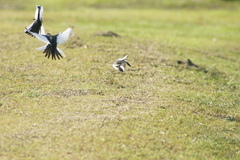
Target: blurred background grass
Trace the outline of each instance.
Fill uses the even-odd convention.
[[[187,8],[188,9],[197,9],[201,8],[214,9],[218,9],[222,8],[229,9],[235,9],[239,7],[240,1],[238,0],[123,0],[119,1],[113,0],[67,0],[69,1],[63,0],[50,0],[52,1],[46,0],[42,1],[36,0],[0,0],[1,5],[0,8],[3,9],[20,9],[22,10],[27,9],[32,9],[32,6],[38,4],[45,6],[47,6],[52,9],[56,10],[61,9],[76,9],[85,7],[104,8],[142,8],[175,9]]]
[[[239,6],[239,1],[209,0],[134,0],[68,0],[46,0],[42,1],[32,0],[0,0],[1,29],[0,50],[1,61],[0,70],[0,134],[0,159],[140,159],[209,159],[213,160],[226,159],[239,159],[239,88],[239,43],[240,39]],[[68,57],[60,61],[47,60],[42,53],[34,49],[44,44],[38,40],[29,37],[23,33],[24,27],[32,22],[36,4],[44,5],[44,26],[46,31],[54,34],[64,30],[70,25],[74,25],[74,31],[72,37],[60,47]],[[113,61],[129,53],[129,61],[132,67],[128,67],[126,73],[117,72],[111,66]],[[124,38],[92,37],[94,33],[109,30],[114,31]],[[197,69],[176,63],[177,59],[184,61],[189,58],[198,65]]]

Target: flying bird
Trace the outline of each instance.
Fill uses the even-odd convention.
[[[60,33],[56,35],[52,35],[49,33],[48,33],[45,35],[38,34],[30,31],[28,31],[31,35],[35,37],[41,41],[47,43],[47,44],[41,47],[37,48],[37,50],[42,51],[45,53],[45,57],[49,58],[51,55],[53,60],[54,59],[58,58],[59,59],[64,58],[67,56],[56,46],[63,43],[68,40],[72,33],[73,29],[73,27],[71,27],[67,29],[63,32],[60,32]]]
[[[45,31],[43,26],[42,24],[43,20],[42,22],[43,7],[39,5],[37,5],[36,8],[34,22],[30,25],[27,27],[26,28],[24,32],[29,35],[32,36],[29,32],[29,31],[35,33],[45,35]]]
[[[127,63],[128,66],[132,66],[126,61],[126,59],[128,56],[129,55],[124,56],[126,57],[120,58],[115,62],[112,64],[113,68],[115,68],[115,69],[120,71],[123,72],[125,71],[125,67]]]

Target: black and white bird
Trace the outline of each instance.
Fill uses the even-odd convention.
[[[67,56],[56,46],[63,43],[68,40],[72,33],[73,29],[73,27],[71,27],[67,29],[64,32],[60,32],[60,33],[56,35],[52,35],[49,33],[46,34],[48,35],[43,35],[39,34],[29,31],[28,31],[31,35],[35,37],[41,41],[47,43],[47,44],[41,47],[37,48],[37,50],[42,51],[45,53],[45,57],[49,58],[51,55],[53,60],[54,58],[56,61],[56,58],[61,59],[59,58],[64,58]]]
[[[126,57],[120,58],[115,62],[112,64],[113,68],[115,68],[115,69],[120,71],[123,72],[125,71],[125,67],[127,63],[128,66],[132,66],[126,61],[126,59],[128,56],[129,55],[124,56]]]
[[[28,32],[30,31],[34,33],[45,35],[45,31],[43,26],[42,23],[43,23],[42,19],[43,11],[43,7],[39,5],[37,5],[36,8],[34,22],[30,25],[27,27],[26,28],[24,32],[27,34],[33,36]]]

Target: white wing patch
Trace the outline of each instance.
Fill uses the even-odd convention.
[[[26,31],[27,31],[31,28],[34,23],[34,22],[28,26],[25,30],[24,32],[26,33]]]
[[[45,45],[41,47],[35,49],[39,50],[37,51],[41,51],[45,50],[48,44]]]
[[[61,44],[68,40],[72,33],[73,29],[74,28],[69,28],[63,32],[60,32],[57,37],[57,44]]]
[[[120,71],[124,72],[125,70],[124,66],[122,65],[120,65],[119,68]]]
[[[127,54],[125,57],[117,59],[121,61],[126,59],[128,56]]]
[[[46,36],[35,33],[34,33],[30,31],[28,31],[29,33],[41,41],[46,43],[50,43],[49,42]]]
[[[113,68],[117,70],[119,70],[119,65],[118,65],[114,63],[113,65],[112,63]]]
[[[43,25],[42,25],[40,29],[40,30],[39,34],[44,35],[46,35]]]

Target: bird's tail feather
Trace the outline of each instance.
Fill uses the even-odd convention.
[[[46,46],[45,49],[44,49],[44,45],[42,48],[40,46],[40,49],[42,49],[45,51],[42,53],[45,53],[45,57],[49,58],[50,57],[52,53],[51,54],[52,50],[52,45],[50,44],[46,44],[48,45],[45,45]]]
[[[67,56],[62,52],[64,51],[61,51],[58,47],[57,50],[62,57],[65,58]]]
[[[44,54],[45,52],[45,57],[50,58],[52,55],[52,59],[56,60],[56,58],[61,59],[61,58],[65,58],[67,56],[58,48],[57,47],[55,51],[53,51],[53,50],[52,46],[53,47],[51,44],[47,44],[45,45],[36,49],[39,51],[43,51]]]

